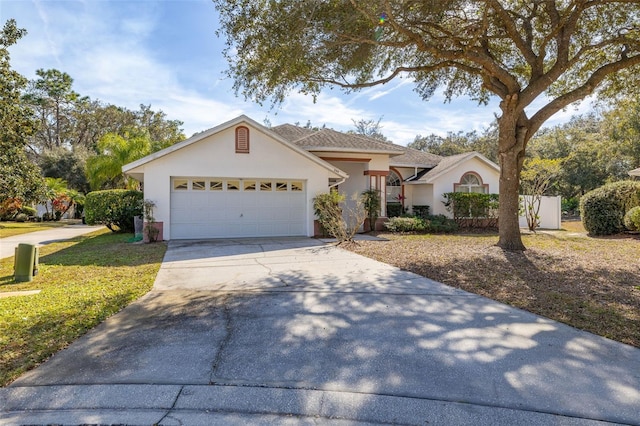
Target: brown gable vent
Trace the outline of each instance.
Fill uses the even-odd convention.
[[[249,129],[244,126],[240,126],[235,129],[235,147],[236,153],[250,153]]]

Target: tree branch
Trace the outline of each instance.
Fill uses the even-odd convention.
[[[530,128],[531,134],[535,133],[541,127],[544,122],[556,113],[572,103],[583,99],[594,92],[598,85],[608,76],[618,71],[635,66],[640,64],[640,54],[605,65],[596,70],[585,83],[571,91],[559,96],[537,112],[530,118]]]
[[[535,68],[538,62],[538,57],[530,46],[521,37],[516,25],[511,16],[502,6],[498,0],[489,0],[487,3],[497,14],[501,20],[507,33],[521,53],[529,65],[533,68]]]

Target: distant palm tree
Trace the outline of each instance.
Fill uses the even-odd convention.
[[[148,134],[125,135],[125,137],[112,133],[108,133],[99,140],[97,146],[100,154],[87,160],[87,175],[90,185],[93,190],[120,188],[133,189],[139,189],[139,183],[133,179],[125,176],[122,171],[122,166],[145,156],[151,152],[151,142]]]

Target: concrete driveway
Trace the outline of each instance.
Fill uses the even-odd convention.
[[[0,391],[0,423],[223,424],[350,424],[587,425],[607,422],[640,425],[640,351],[438,283],[310,238],[171,241],[152,292],[110,319],[35,370]]]
[[[69,225],[62,227],[58,227],[4,238],[0,239],[0,259],[14,256],[16,247],[21,243],[37,245],[45,245],[50,243],[73,238],[101,229],[104,226],[91,226],[78,224],[76,225]]]

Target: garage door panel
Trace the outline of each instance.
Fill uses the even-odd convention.
[[[205,190],[193,190],[190,182],[187,190],[171,190],[171,238],[177,239],[194,238],[212,238],[264,236],[299,236],[306,235],[306,196],[304,191],[293,191],[292,189],[300,186],[298,180],[295,186],[289,180],[287,185],[271,185],[271,190],[260,185],[255,186],[243,185],[239,178],[229,178],[233,183],[240,182],[239,190],[228,190],[225,184],[222,190],[210,190],[209,181],[221,181],[226,180],[221,178],[196,178],[198,182],[205,181]],[[266,181],[276,182],[276,179],[262,179]],[[180,177],[181,181],[193,179]],[[282,179],[277,183],[285,183]]]

